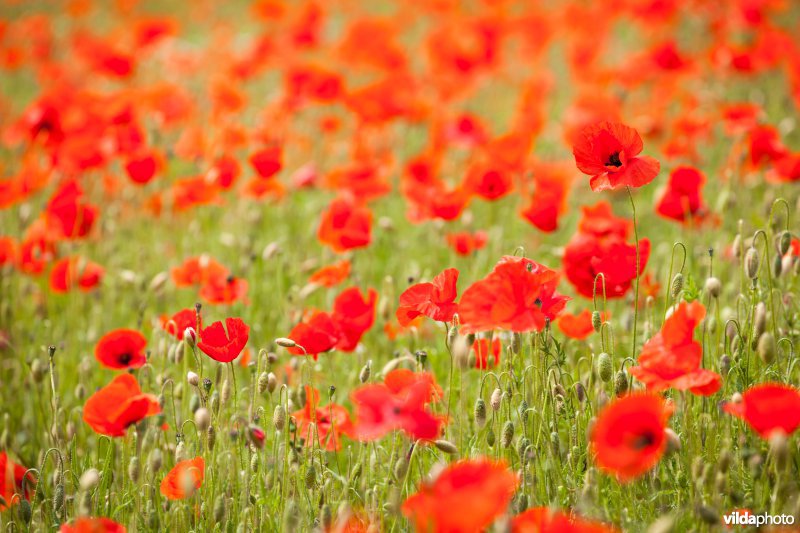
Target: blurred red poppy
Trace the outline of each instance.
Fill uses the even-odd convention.
[[[98,341],[95,347],[95,357],[104,367],[114,369],[139,368],[146,363],[145,348],[147,344],[146,338],[139,331],[128,329],[117,329],[106,334]]]
[[[544,328],[546,320],[553,320],[564,307],[569,298],[555,292],[559,277],[556,272],[531,260],[518,257],[504,256],[486,278],[475,283],[464,292],[458,306],[459,317],[461,322],[461,333],[471,333],[500,329],[517,332],[540,331]]]
[[[587,520],[573,514],[568,514],[545,506],[528,509],[512,518],[511,523],[511,533],[615,533],[619,530],[611,526],[598,522]]]
[[[496,337],[494,339],[482,338],[476,339],[471,348],[475,354],[476,359],[475,364],[475,368],[485,370],[496,367],[500,361],[500,356],[502,349],[500,338]]]
[[[45,218],[48,228],[52,228],[60,238],[72,239],[84,237],[90,232],[98,215],[98,209],[93,205],[83,201],[84,195],[82,188],[76,181],[67,181],[61,185],[48,202],[45,212]]]
[[[590,336],[594,331],[592,320],[592,311],[588,309],[584,309],[578,314],[563,313],[557,320],[557,325],[560,331],[568,337],[578,340],[584,340]],[[608,312],[603,315],[603,320],[608,320]]]
[[[298,438],[303,439],[308,447],[314,446],[313,436],[316,435],[318,440],[316,444],[326,450],[333,451],[341,449],[341,435],[350,436],[353,426],[349,414],[345,408],[340,405],[333,403],[320,407],[320,394],[318,390],[306,385],[306,402],[304,408],[292,413],[297,425],[296,434]],[[311,429],[311,424],[314,424],[314,430]]]
[[[767,439],[775,432],[782,432],[787,435],[791,435],[800,425],[800,391],[789,385],[778,383],[765,383],[749,388],[742,396],[742,401],[738,403],[728,402],[724,404],[723,410],[732,415],[745,421],[760,437]]]
[[[204,479],[205,466],[205,462],[203,458],[199,456],[193,459],[185,460],[177,463],[163,479],[160,486],[160,491],[162,495],[171,500],[183,499],[192,496],[196,490],[201,487]]]
[[[350,249],[365,247],[371,242],[371,227],[372,215],[369,209],[365,206],[358,205],[351,201],[341,198],[337,198],[331,202],[327,210],[323,212],[317,232],[317,236],[321,243],[327,245],[336,252],[343,252]]]
[[[384,384],[374,384],[364,385],[352,392],[351,397],[356,409],[356,419],[352,433],[353,437],[364,442],[376,440],[393,431],[399,429],[413,439],[433,440],[439,436],[443,420],[429,411],[426,406],[431,399],[431,383],[421,380],[407,387],[403,392],[395,394]]]
[[[705,177],[697,168],[685,166],[674,169],[670,174],[667,185],[656,204],[656,212],[663,217],[681,222],[696,218],[702,218],[706,212],[706,208],[702,199],[701,192],[702,187],[705,182]]]
[[[105,387],[100,389],[87,399],[83,409],[83,419],[97,433],[114,437],[124,436],[127,429],[130,425],[137,423],[146,417],[160,413],[161,409],[157,399],[154,395],[142,393],[136,378],[130,374],[125,373],[117,376]]]
[[[623,187],[640,187],[651,182],[660,171],[660,162],[648,156],[638,156],[643,148],[641,137],[635,129],[620,123],[608,122],[601,122],[586,127],[582,132],[580,138],[573,148],[573,152],[578,169],[583,173],[591,176],[590,185],[593,191],[613,190]]]
[[[487,242],[487,234],[483,231],[478,231],[473,233],[466,232],[450,233],[446,236],[447,242],[452,249],[460,256],[469,256],[474,252],[483,248]]]
[[[161,323],[162,329],[179,340],[184,339],[184,331],[188,328],[200,329],[197,323],[198,316],[195,309],[184,309],[177,312],[171,317],[161,316]]]
[[[108,518],[97,518],[79,517],[71,524],[65,523],[61,525],[60,533],[126,533],[127,529],[122,525]]]
[[[87,292],[97,287],[102,281],[105,271],[99,264],[89,261],[79,257],[69,257],[59,260],[54,264],[50,274],[50,284],[51,290],[55,293],[65,293],[75,287],[79,288],[82,292]]]
[[[324,266],[312,274],[309,279],[309,283],[311,283],[329,288],[339,284],[349,276],[351,269],[351,264],[349,260],[344,259],[333,264]]]
[[[429,390],[427,397],[430,399],[437,400],[443,398],[443,392],[440,386],[436,383],[435,376],[429,372],[414,372],[408,369],[403,368],[400,368],[389,371],[384,378],[384,384],[395,396],[402,397],[409,393],[416,384],[421,382],[427,384]]]
[[[249,338],[249,326],[239,318],[230,318],[225,318],[225,328],[220,320],[200,330],[197,347],[214,360],[224,363],[232,362],[243,350]]]
[[[417,317],[423,315],[440,322],[450,322],[458,309],[455,301],[457,294],[456,286],[459,274],[457,269],[449,268],[436,275],[431,282],[419,283],[408,288],[401,294],[396,315],[399,323],[403,326],[407,326]]]
[[[26,480],[27,468],[11,461],[4,450],[0,454],[0,497],[3,499],[0,502],[0,511],[4,511],[11,505],[18,502],[18,498],[14,498],[14,494],[22,494],[23,482],[25,480],[25,489],[24,498],[30,499],[36,482],[32,473],[29,473]]]
[[[591,443],[597,465],[604,471],[615,476],[622,482],[626,482],[642,475],[655,466],[662,456],[666,447],[666,439],[664,433],[671,411],[660,396],[647,393],[633,393],[615,400],[601,411],[591,433]]]
[[[489,527],[495,519],[504,513],[512,499],[519,482],[516,475],[510,471],[504,462],[496,462],[489,459],[480,458],[460,461],[448,465],[432,482],[420,485],[418,492],[407,498],[402,506],[402,513],[409,517],[417,531],[421,532],[478,533]]]
[[[282,169],[282,151],[280,146],[276,145],[264,148],[257,151],[251,155],[249,161],[252,166],[261,179],[270,179]]]
[[[702,346],[700,342],[693,339],[693,331],[705,316],[705,308],[698,300],[690,303],[682,302],[664,323],[661,330],[644,345],[638,359],[639,366],[629,368],[630,374],[647,385],[649,391],[658,392],[671,388],[686,390],[699,395],[708,396],[718,391],[722,384],[722,377],[713,371],[700,368],[702,357]]]

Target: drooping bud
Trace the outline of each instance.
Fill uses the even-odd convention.
[[[441,451],[450,455],[458,455],[458,448],[452,443],[448,441],[441,439],[434,442],[435,446]]]
[[[764,332],[758,340],[757,351],[759,356],[766,364],[770,364],[774,361],[776,352],[776,343],[773,334],[770,332]]]
[[[603,382],[608,382],[612,379],[613,375],[613,370],[611,358],[609,354],[605,352],[601,352],[598,356],[597,361],[597,371],[600,378]]]
[[[750,279],[756,279],[758,274],[759,266],[760,266],[758,252],[754,247],[750,247],[747,251],[744,259],[745,271],[747,275]]]
[[[683,274],[681,272],[677,272],[673,278],[671,285],[671,295],[673,299],[677,298],[680,294],[683,288],[684,282]]]
[[[276,405],[273,415],[273,422],[274,426],[278,431],[282,431],[285,425],[286,419],[286,414],[285,410],[282,405]]]
[[[510,446],[514,436],[514,425],[512,421],[508,420],[504,424],[501,437],[501,443],[504,448],[508,448]]]
[[[494,411],[499,411],[503,394],[501,388],[495,388],[490,398],[490,405]]]
[[[628,382],[626,373],[624,371],[620,371],[616,373],[615,382],[615,393],[617,396],[621,396],[625,394],[628,390]]]
[[[719,279],[715,277],[709,277],[706,281],[704,287],[705,291],[714,298],[718,298],[721,292],[722,285]]]
[[[477,398],[474,409],[474,416],[477,427],[480,429],[484,427],[486,423],[487,417],[486,408],[486,404],[482,398]]]
[[[257,389],[259,394],[263,394],[267,390],[269,378],[268,374],[266,372],[262,372],[259,376],[257,384]]]
[[[292,348],[297,346],[297,344],[294,340],[287,338],[277,338],[276,340],[275,338],[275,343],[280,346],[286,348]]]
[[[371,375],[371,359],[363,366],[359,374],[359,379],[362,384],[366,383],[369,379]]]
[[[596,310],[595,309],[592,313],[592,326],[595,332],[599,332],[602,326],[602,318],[600,312]]]
[[[787,231],[783,231],[780,236],[778,249],[781,256],[783,256],[787,254],[789,250],[791,243],[791,234]]]

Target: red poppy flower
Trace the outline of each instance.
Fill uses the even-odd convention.
[[[241,168],[236,158],[228,155],[224,155],[216,160],[214,164],[208,172],[206,176],[214,182],[220,189],[227,189],[231,188],[238,178],[241,172]]]
[[[144,185],[151,181],[159,170],[162,164],[160,157],[155,151],[148,151],[129,158],[125,164],[125,171],[132,182],[139,185]]]
[[[60,533],[126,533],[127,529],[122,525],[108,518],[96,518],[80,517],[75,519],[72,525],[65,523],[61,525]]]
[[[177,287],[185,287],[199,285],[206,283],[212,279],[221,277],[224,278],[230,275],[228,269],[216,260],[206,255],[202,256],[186,259],[182,265],[171,269],[171,274],[173,281]]]
[[[780,135],[775,127],[767,125],[763,125],[754,128],[748,132],[748,142],[750,158],[750,165],[756,168],[765,163],[772,163],[786,156],[789,152],[780,139]]]
[[[792,434],[800,425],[800,391],[789,385],[778,383],[766,383],[754,386],[743,393],[741,403],[727,402],[723,407],[724,411],[743,420],[764,439],[768,439],[773,432],[780,431],[788,435]]]
[[[171,318],[164,316],[161,319],[161,325],[163,330],[172,335],[178,340],[182,340],[184,336],[184,333],[187,328],[193,328],[196,330],[200,327],[197,323],[197,312],[193,309],[184,309],[174,314]]]
[[[103,278],[104,274],[104,269],[96,263],[77,257],[62,258],[54,264],[50,276],[50,284],[51,290],[55,293],[67,293],[72,287],[77,287],[82,291],[86,292],[90,291],[99,285]]]
[[[571,165],[567,165],[563,163],[544,163],[538,162],[532,168],[534,185],[535,189],[529,205],[519,213],[527,221],[543,232],[554,232],[558,227],[558,223],[561,216],[567,209],[567,198],[573,178],[574,171]]]
[[[487,244],[487,234],[483,231],[478,231],[474,233],[464,232],[446,234],[446,238],[449,245],[459,256],[467,256],[478,250],[482,249]]]
[[[197,347],[214,360],[224,363],[232,362],[243,350],[248,340],[250,327],[239,318],[229,318],[225,318],[225,328],[220,320],[200,330]]]
[[[593,191],[613,190],[623,187],[640,187],[651,182],[660,171],[660,163],[652,157],[646,156],[637,157],[643,149],[642,140],[636,130],[620,123],[601,122],[585,128],[573,149],[573,153],[578,169],[583,173],[591,176],[590,185]]]
[[[671,173],[666,187],[662,193],[656,205],[656,212],[663,217],[683,222],[689,219],[703,215],[706,210],[701,195],[701,189],[705,181],[705,176],[697,168],[685,166],[674,169]]]
[[[607,406],[599,415],[591,433],[591,442],[597,465],[606,472],[615,475],[620,481],[627,482],[647,472],[657,464],[663,454],[666,447],[665,428],[671,413],[661,396],[647,393],[634,393],[617,399]]]
[[[339,284],[349,276],[351,271],[351,264],[349,260],[344,259],[333,264],[324,266],[312,274],[309,279],[309,283],[329,288]]]
[[[146,363],[145,349],[147,342],[144,336],[139,331],[128,329],[117,329],[106,334],[98,341],[95,347],[95,357],[106,368],[116,369],[139,368]]]
[[[328,312],[316,311],[306,317],[291,330],[288,337],[304,349],[297,347],[289,348],[289,352],[295,355],[312,355],[316,359],[319,354],[333,349],[340,340],[340,331],[336,322]]]
[[[505,512],[512,499],[519,482],[516,475],[504,463],[480,458],[455,462],[446,467],[432,483],[420,485],[418,492],[406,499],[402,506],[402,511],[413,523],[418,532],[463,533],[478,533],[488,528],[494,520]]]
[[[16,464],[9,459],[5,451],[0,452],[0,495],[5,503],[0,502],[0,511],[4,511],[9,506],[17,502],[13,494],[22,492],[23,481],[25,480],[25,492],[24,497],[28,500],[31,496],[35,487],[35,479],[32,474],[28,474],[27,481],[25,477],[27,470],[23,465]]]
[[[513,187],[513,182],[511,174],[504,168],[481,163],[473,165],[468,171],[464,184],[464,189],[470,193],[489,201],[494,201],[504,196],[512,191]]]
[[[315,430],[318,440],[317,445],[329,451],[333,451],[341,449],[340,435],[349,436],[353,426],[348,412],[343,406],[332,403],[325,406],[319,406],[320,394],[318,390],[306,385],[306,403],[303,409],[297,411],[291,414],[296,419],[297,426],[296,435],[305,441],[307,447],[314,446],[311,424],[315,424]]]
[[[462,333],[471,333],[500,329],[517,332],[540,331],[544,328],[546,320],[552,320],[564,307],[569,298],[554,292],[558,282],[558,273],[531,260],[518,257],[504,256],[486,278],[475,283],[465,291],[458,306]]]
[[[334,302],[331,317],[337,325],[340,333],[336,349],[346,352],[351,352],[355,349],[364,333],[372,327],[375,317],[375,307],[377,296],[375,289],[369,289],[365,299],[358,288],[352,287],[339,294]]]
[[[606,294],[608,298],[620,298],[629,290],[636,277],[636,245],[625,242],[631,226],[629,221],[614,216],[608,203],[602,202],[594,206],[583,208],[583,215],[578,226],[579,230],[565,247],[563,259],[564,272],[568,280],[583,297],[592,298],[595,291],[595,281],[599,273],[604,274]],[[650,243],[648,239],[640,239],[640,264],[639,273],[643,272],[649,259]],[[603,295],[603,281],[597,278],[596,295]]]
[[[395,394],[384,384],[373,384],[361,386],[352,393],[351,397],[356,409],[356,420],[352,433],[354,437],[362,441],[376,440],[393,431],[399,429],[413,439],[431,440],[438,437],[443,420],[430,412],[426,407],[431,398],[431,386],[429,382],[420,380],[407,388],[403,393]]]
[[[500,338],[496,337],[491,340],[487,338],[476,339],[472,347],[476,357],[475,368],[487,370],[491,367],[496,367],[500,361],[500,356],[502,349]]]
[[[59,237],[70,239],[84,237],[90,232],[98,215],[98,209],[94,206],[83,201],[83,191],[77,181],[68,181],[61,185],[48,202],[45,212],[45,218],[48,227],[53,229]]]
[[[201,287],[198,295],[207,303],[215,305],[229,305],[239,301],[243,303],[248,303],[247,294],[249,286],[247,280],[230,275],[223,276],[214,276],[207,280]]]
[[[196,490],[201,487],[204,479],[205,462],[203,458],[199,456],[193,459],[181,461],[174,466],[161,482],[160,489],[161,494],[167,498],[173,500],[183,499],[192,496]]]
[[[327,210],[323,212],[317,234],[318,240],[338,253],[348,250],[367,246],[371,241],[371,228],[372,214],[368,208],[342,198],[337,198],[331,202]]]
[[[587,338],[595,331],[592,322],[592,310],[585,309],[578,314],[563,313],[557,320],[557,325],[560,331],[568,337],[578,340],[583,340]],[[607,312],[603,319],[607,321]]]
[[[17,256],[17,244],[13,237],[0,237],[0,268],[4,265],[12,265],[16,262]]]
[[[702,344],[693,339],[693,331],[705,315],[705,308],[698,300],[691,303],[682,302],[664,323],[661,330],[644,345],[638,360],[639,366],[629,368],[630,374],[646,384],[649,391],[658,392],[671,388],[686,390],[699,395],[708,396],[718,391],[722,384],[722,377],[713,371],[700,368],[702,356]]]
[[[260,150],[252,154],[249,161],[256,172],[262,179],[270,179],[282,169],[282,151],[280,146],[271,146]]]
[[[617,533],[617,529],[602,523],[588,520],[546,507],[535,507],[527,510],[514,517],[511,522],[511,533]]]
[[[398,368],[387,373],[384,378],[384,383],[389,390],[396,396],[403,397],[412,390],[417,383],[426,383],[428,387],[428,392],[427,397],[432,400],[437,400],[443,398],[443,392],[440,386],[436,383],[435,376],[429,372],[414,372],[408,369],[402,368]]]
[[[459,274],[457,269],[449,268],[437,275],[431,282],[415,284],[404,291],[400,296],[398,309],[396,315],[399,323],[403,326],[407,326],[417,317],[423,315],[440,322],[450,322],[458,309],[455,301],[457,294],[456,286]]]
[[[114,437],[124,436],[127,428],[147,417],[160,413],[161,409],[157,399],[154,395],[142,393],[136,378],[130,374],[125,373],[117,376],[105,387],[100,389],[87,399],[83,409],[83,419],[97,433]]]

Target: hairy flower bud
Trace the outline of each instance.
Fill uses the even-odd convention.
[[[747,275],[750,279],[756,279],[758,275],[759,265],[760,267],[758,252],[754,247],[750,247],[747,251],[744,259],[745,271]]]
[[[600,312],[596,310],[595,309],[592,313],[592,326],[595,332],[599,332],[602,326],[602,318]]]
[[[603,382],[608,382],[612,379],[613,375],[613,370],[611,358],[609,354],[605,352],[601,352],[598,356],[597,361],[597,371],[600,378]]]
[[[677,298],[680,294],[683,288],[684,282],[684,278],[682,273],[678,271],[673,278],[671,285],[671,295],[673,299]]]
[[[500,388],[495,388],[490,398],[490,405],[494,411],[499,411],[503,394]]]
[[[273,423],[276,430],[282,431],[285,425],[286,419],[286,414],[285,410],[282,405],[276,405],[273,415]]]
[[[484,427],[486,423],[487,417],[486,408],[486,404],[482,398],[477,398],[474,408],[474,416],[476,424],[479,429]]]

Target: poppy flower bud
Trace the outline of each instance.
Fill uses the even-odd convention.
[[[65,496],[63,484],[58,484],[55,488],[53,499],[53,506],[55,511],[59,512],[62,507],[64,503],[64,496]]]
[[[493,392],[490,398],[490,404],[493,410],[494,411],[498,411],[500,407],[502,398],[502,392],[500,388],[496,388]]]
[[[222,386],[220,399],[222,404],[227,404],[230,398],[231,394],[231,386],[229,380],[225,379]]]
[[[224,520],[225,516],[225,499],[223,495],[220,495],[216,498],[213,509],[213,513],[214,519],[216,523],[220,523]]]
[[[195,411],[194,416],[194,421],[196,425],[198,430],[202,432],[206,431],[210,424],[210,414],[208,410],[204,407],[200,407]]]
[[[195,372],[189,371],[187,374],[187,380],[190,385],[195,386],[195,387],[199,385],[199,376]]]
[[[666,438],[667,447],[666,448],[666,453],[669,454],[676,452],[680,450],[681,446],[680,438],[674,430],[668,427],[664,430],[664,434]]]
[[[513,440],[515,428],[513,422],[509,420],[505,422],[502,431],[501,439],[501,443],[504,448],[508,448]]]
[[[458,455],[458,448],[452,443],[448,441],[441,439],[434,442],[435,446],[441,451],[450,455]]]
[[[759,258],[757,250],[751,246],[747,251],[744,260],[745,267],[745,271],[748,277],[753,280],[757,278],[759,267]]]
[[[673,299],[677,298],[680,294],[683,288],[684,282],[683,274],[681,272],[677,272],[673,278],[671,285],[671,295]]]
[[[720,372],[723,376],[727,375],[730,370],[731,364],[731,360],[729,354],[723,354],[720,359]]]
[[[208,426],[207,435],[207,442],[209,450],[213,450],[214,446],[215,446],[216,436],[216,431],[213,425]]]
[[[486,413],[486,404],[482,398],[477,398],[474,409],[474,416],[477,427],[480,429],[484,427],[486,423],[487,418]]]
[[[273,415],[273,423],[276,430],[282,431],[285,425],[286,419],[286,414],[285,410],[282,405],[276,405]]]
[[[275,343],[280,346],[286,348],[292,348],[297,346],[297,343],[291,339],[287,338],[277,338],[276,340],[275,338]]]
[[[766,364],[770,364],[774,361],[776,352],[776,345],[774,337],[771,332],[765,332],[759,337],[757,348],[757,352],[759,356]]]
[[[779,237],[778,246],[778,250],[781,256],[783,256],[787,254],[789,250],[791,243],[791,234],[787,231],[783,231]]]
[[[613,375],[613,370],[611,358],[609,354],[605,352],[601,352],[598,356],[597,363],[597,371],[600,378],[604,382],[609,382]]]
[[[175,462],[179,462],[183,461],[186,457],[185,456],[185,445],[184,441],[180,441],[176,446],[175,451]]]
[[[21,499],[19,503],[19,508],[18,510],[20,519],[27,525],[29,524],[32,518],[32,510],[30,502],[26,499]]]
[[[369,379],[371,374],[371,361],[368,361],[362,368],[359,374],[359,379],[362,384],[366,383]]]
[[[734,254],[734,255],[737,259],[741,257],[741,238],[740,234],[737,234],[734,239],[733,244],[732,242],[732,247]]]
[[[248,436],[251,443],[252,444],[259,449],[263,448],[265,440],[266,435],[263,429],[258,426],[251,424],[248,428]]]
[[[579,381],[574,384],[576,396],[579,402],[582,403],[586,400],[586,390],[583,384]]]
[[[138,481],[140,470],[139,460],[137,456],[133,456],[130,461],[128,467],[128,474],[132,482],[136,483]]]
[[[615,393],[617,396],[621,396],[625,394],[628,390],[628,383],[627,376],[624,371],[620,371],[616,373],[615,382]]]
[[[784,263],[783,259],[780,255],[776,255],[773,260],[773,266],[772,264],[773,274],[774,277],[780,277],[783,272],[784,268]]]
[[[270,394],[277,388],[277,378],[274,373],[270,372],[268,375],[267,391],[268,390]]]
[[[595,332],[599,332],[602,326],[602,319],[601,315],[599,311],[596,310],[592,312],[592,326]]]
[[[257,385],[257,389],[259,394],[263,394],[267,390],[269,378],[268,374],[266,372],[262,372],[258,379]]]
[[[219,395],[218,391],[214,391],[210,398],[209,403],[211,410],[214,414],[218,414],[220,405]]]
[[[154,473],[159,471],[162,465],[162,456],[161,452],[159,448],[154,448],[151,452],[149,456],[148,462],[150,471]]]
[[[394,466],[394,474],[395,478],[399,481],[403,480],[408,470],[409,462],[405,455],[401,455],[396,462]]]
[[[704,286],[704,290],[715,299],[719,297],[722,288],[721,283],[719,279],[715,277],[709,277],[706,281]]]
[[[768,440],[770,453],[774,459],[776,467],[782,469],[786,466],[789,453],[787,434],[779,429],[772,432]]]
[[[496,437],[493,428],[490,426],[487,432],[486,439],[488,446],[493,447],[495,443],[496,439]]]
[[[83,473],[80,478],[79,483],[81,490],[86,491],[91,491],[98,484],[100,479],[98,470],[94,468],[90,468]]]
[[[190,347],[194,348],[196,345],[197,334],[194,328],[188,326],[183,333],[183,339]]]

